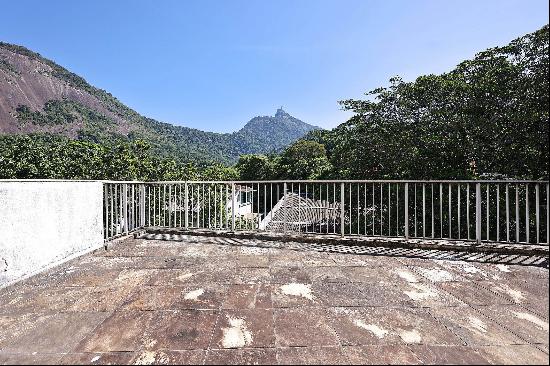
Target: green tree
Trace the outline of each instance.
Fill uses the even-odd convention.
[[[277,160],[275,170],[281,179],[319,179],[331,169],[324,146],[318,142],[307,140],[299,140],[286,148]]]
[[[250,154],[246,155],[241,155],[235,167],[239,171],[239,180],[270,180],[274,178],[275,174],[275,167],[273,159],[267,156],[259,154]]]
[[[341,178],[358,178],[449,179],[487,177],[548,178],[549,94],[548,83],[549,65],[548,50],[550,30],[546,27],[513,41],[507,46],[493,48],[480,53],[472,60],[464,61],[448,74],[421,76],[413,82],[405,82],[398,78],[390,79],[390,87],[374,89],[365,100],[346,100],[341,102],[342,108],[355,112],[351,119],[330,132],[315,137],[327,146],[330,160],[334,167],[333,176]]]

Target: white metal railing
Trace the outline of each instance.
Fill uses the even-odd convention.
[[[120,182],[104,181],[104,227],[106,240],[146,227],[227,230],[257,230],[277,232],[293,232],[363,236],[464,240],[549,245],[549,187],[547,181],[493,180],[489,181],[445,180],[417,181],[387,180],[305,181],[231,181]]]

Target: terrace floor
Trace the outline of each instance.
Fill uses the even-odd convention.
[[[50,363],[75,364],[136,363],[220,364],[235,363],[299,364],[306,363],[352,364],[409,363],[442,364],[525,363],[548,364],[549,341],[548,306],[549,284],[547,260],[538,261],[538,266],[513,264],[526,261],[518,257],[472,255],[433,251],[374,248],[370,250],[314,246],[300,244],[210,237],[149,235],[144,239],[125,239],[107,250],[84,256],[6,288],[0,290],[0,363]]]

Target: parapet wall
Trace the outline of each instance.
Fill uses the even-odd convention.
[[[77,255],[99,248],[103,245],[103,224],[102,220],[103,202],[102,183],[90,181],[0,181],[0,287],[38,272]]]

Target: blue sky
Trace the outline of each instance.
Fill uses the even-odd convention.
[[[287,0],[214,1],[210,0],[138,1],[18,1],[2,2],[0,18],[0,40],[26,46],[82,76],[95,86],[106,90],[143,115],[167,122],[212,131],[226,132],[237,130],[255,115],[272,115],[281,104],[291,114],[307,122],[327,128],[334,127],[348,118],[350,114],[339,110],[338,100],[361,97],[364,92],[386,84],[390,77],[398,75],[409,81],[422,74],[445,72],[482,49],[504,44],[517,37],[548,24],[548,0],[495,1],[491,0],[430,1],[380,0]]]

